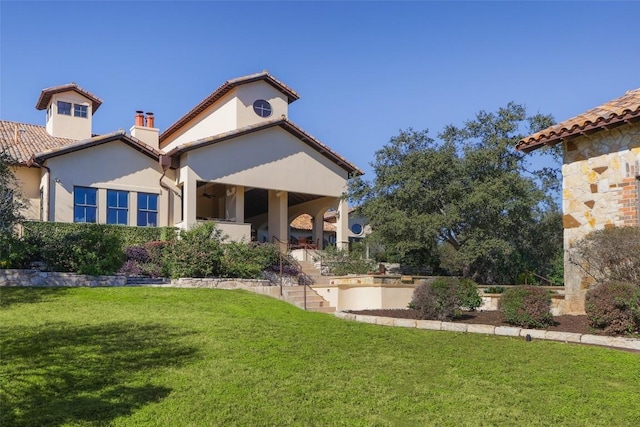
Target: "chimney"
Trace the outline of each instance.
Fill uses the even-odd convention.
[[[143,110],[137,110],[135,117],[135,124],[131,127],[130,132],[131,135],[147,145],[148,145],[157,150],[159,149],[159,130],[154,127],[155,122],[153,113],[148,112],[145,121],[145,116]]]
[[[135,126],[144,127],[144,117],[143,112],[142,110],[138,110],[136,111],[135,120]]]

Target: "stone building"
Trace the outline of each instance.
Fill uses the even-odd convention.
[[[562,172],[563,182],[562,196],[565,258],[565,310],[569,313],[584,313],[584,296],[591,282],[578,268],[568,261],[573,243],[595,230],[619,226],[640,226],[640,88],[626,92],[623,96],[529,136],[518,143],[516,148],[526,153],[542,147],[562,144],[563,160]]]

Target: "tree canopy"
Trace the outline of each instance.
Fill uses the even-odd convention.
[[[559,171],[549,168],[532,169],[528,158],[514,149],[524,127],[527,132],[535,132],[553,123],[553,118],[545,115],[528,116],[524,107],[513,102],[493,113],[481,111],[462,127],[448,126],[433,140],[426,131],[403,130],[378,151],[372,164],[375,176],[370,182],[357,178],[350,182],[349,196],[372,226],[374,239],[383,244],[387,252],[403,262],[413,264],[425,264],[486,283],[514,283],[520,273],[531,271],[541,275],[550,274],[552,259],[562,253],[562,233],[561,216],[552,193],[560,188]]]
[[[12,235],[15,224],[22,220],[21,210],[25,207],[25,202],[21,197],[15,176],[11,168],[11,159],[7,153],[0,148],[0,238]]]

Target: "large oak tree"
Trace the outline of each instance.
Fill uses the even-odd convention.
[[[449,125],[433,140],[426,131],[403,130],[378,151],[372,164],[375,176],[370,182],[357,178],[351,181],[349,196],[372,226],[374,239],[383,244],[389,254],[406,263],[443,267],[455,274],[462,274],[484,283],[513,283],[521,272],[531,271],[541,275],[550,275],[552,259],[561,256],[562,246],[561,216],[553,196],[560,186],[558,169],[547,168],[531,169],[530,159],[513,148],[524,132],[535,132],[553,123],[551,116],[539,115],[528,117],[523,106],[511,103],[494,113],[482,111],[461,127]]]
[[[23,219],[21,211],[26,206],[25,202],[22,198],[16,178],[11,167],[12,161],[8,154],[0,148],[0,238],[11,236],[14,230],[14,226]]]

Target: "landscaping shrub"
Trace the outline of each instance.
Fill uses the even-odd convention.
[[[174,241],[151,241],[144,244],[150,259],[148,267],[148,274],[152,277],[169,277],[171,274],[170,255],[173,247]]]
[[[327,266],[330,274],[338,275],[339,276],[351,274],[366,274],[373,271],[375,262],[373,260],[365,259],[362,252],[359,250],[357,244],[354,251],[350,251],[339,249],[334,246],[327,247],[322,253],[323,265]]]
[[[37,247],[28,241],[9,234],[0,235],[0,268],[27,268],[37,252]]]
[[[180,234],[180,239],[175,242],[171,247],[170,256],[170,265],[171,277],[175,278],[186,277],[213,277],[220,276],[223,253],[221,231],[217,229],[213,223],[203,223],[189,230],[183,230]]]
[[[263,270],[268,267],[263,264],[264,259],[261,259],[260,254],[255,246],[251,246],[243,242],[230,242],[224,245],[224,252],[221,265],[221,275],[224,277],[259,279]]]
[[[121,249],[122,244],[117,235],[103,234],[99,228],[91,227],[84,227],[65,234],[58,238],[54,236],[37,236],[31,241],[40,243],[39,257],[46,265],[48,270],[93,275],[105,275],[112,274],[120,268],[123,262],[124,255]]]
[[[629,283],[621,282],[610,282],[598,285],[588,291],[586,295],[585,308],[586,313],[592,327],[602,329],[604,333],[611,335],[640,333],[640,286]]]
[[[595,231],[575,243],[570,251],[570,262],[579,267],[587,274],[600,283],[617,282],[626,282],[640,284],[640,227],[618,227]]]
[[[224,253],[222,260],[221,273],[222,277],[249,278],[262,278],[262,272],[266,270],[280,272],[280,250],[278,245],[267,243],[257,243],[231,242],[223,245]],[[292,263],[291,259],[286,255],[282,257],[283,267],[283,274],[290,275],[298,275],[299,271]]]
[[[551,313],[551,293],[547,290],[543,288],[532,286],[518,286],[504,291],[499,304],[505,322],[522,327],[538,327],[543,328],[549,326],[553,321],[553,317]]]
[[[463,309],[473,310],[480,306],[482,301],[477,291],[477,284],[469,279],[445,278],[440,278],[433,282],[420,284],[414,291],[410,307],[418,310],[422,319],[439,320],[447,320],[452,319],[461,315]]]
[[[25,236],[45,236],[53,240],[60,239],[67,235],[79,230],[83,230],[87,228],[95,229],[106,235],[113,235],[118,238],[122,245],[121,249],[124,250],[128,247],[135,246],[142,246],[148,242],[161,240],[166,241],[172,241],[176,239],[177,235],[177,230],[173,227],[139,227],[103,224],[66,223],[52,222],[43,222],[27,221],[23,224]]]
[[[125,251],[125,262],[118,272],[130,276],[138,276],[159,277],[166,276],[167,269],[163,267],[166,264],[165,259],[165,254],[161,251],[152,257],[147,248],[152,243],[159,243],[164,246],[167,242],[150,242],[142,246],[136,246],[128,247]]]

